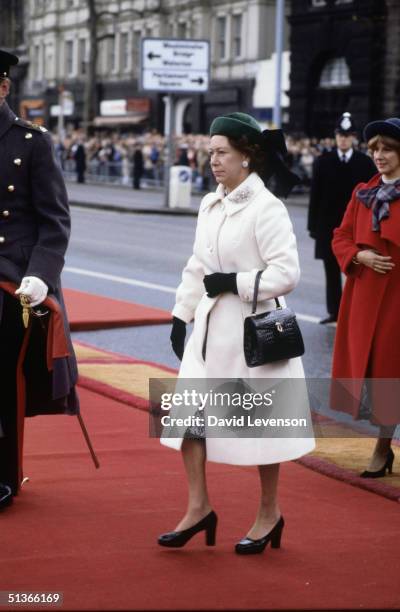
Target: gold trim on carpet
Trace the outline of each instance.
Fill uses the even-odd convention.
[[[149,389],[148,382],[149,378],[166,378],[175,377],[176,373],[167,371],[154,365],[131,363],[112,363],[121,358],[107,353],[99,349],[83,346],[78,343],[73,343],[79,363],[79,372],[83,376],[110,386],[138,397],[148,400],[149,396]],[[358,474],[367,468],[375,443],[375,439],[366,437],[356,431],[352,432],[352,437],[348,437],[349,428],[333,423],[325,423],[321,424],[321,433],[324,437],[317,438],[317,447],[310,455],[322,459],[342,468]],[[400,477],[399,468],[400,456],[397,456],[394,463],[394,474],[377,480],[400,489]],[[100,363],[81,363],[89,359],[96,359]],[[315,428],[318,432],[318,423]]]

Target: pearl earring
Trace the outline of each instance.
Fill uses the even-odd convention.
[[[242,161],[242,167],[244,168],[248,168],[249,164],[250,163],[246,160]]]

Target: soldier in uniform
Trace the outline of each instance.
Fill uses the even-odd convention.
[[[332,251],[331,244],[334,229],[340,225],[346,208],[354,188],[359,182],[367,182],[377,171],[375,165],[370,157],[354,149],[355,127],[350,113],[345,112],[338,121],[335,132],[336,148],[329,152],[325,153],[314,162],[308,217],[308,228],[310,235],[315,241],[315,258],[323,260],[326,279],[326,300],[328,316],[319,322],[325,324],[336,322],[338,314],[342,291],[342,284],[340,268]]]
[[[0,50],[0,156],[1,164],[0,187],[0,363],[1,389],[0,412],[0,509],[8,507],[19,490],[22,478],[22,446],[24,417],[39,414],[79,414],[79,404],[75,389],[77,378],[77,368],[61,293],[60,278],[70,232],[70,219],[66,192],[62,175],[54,154],[51,138],[46,129],[16,117],[5,101],[11,86],[9,76],[10,67],[18,62],[18,57]],[[26,306],[23,312],[20,301],[22,296]]]

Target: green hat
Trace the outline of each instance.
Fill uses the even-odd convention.
[[[254,144],[260,142],[261,131],[260,127],[253,117],[245,113],[239,112],[235,112],[215,118],[210,127],[210,136],[217,135],[221,135],[235,139],[238,139],[243,136],[247,137],[250,143]]]
[[[267,155],[266,165],[260,175],[266,185],[272,177],[275,184],[273,191],[277,195],[287,197],[293,187],[300,182],[300,178],[296,174],[292,173],[285,163],[284,158],[287,153],[286,145],[284,135],[281,129],[267,130],[262,131],[261,128],[254,118],[245,113],[239,112],[236,112],[221,116],[214,119],[210,127],[210,136],[217,135],[222,135],[235,140],[239,140],[243,136],[247,136],[249,144],[258,144]]]

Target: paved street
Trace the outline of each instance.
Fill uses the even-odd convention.
[[[163,213],[167,212],[170,213],[181,212],[181,209],[170,209],[168,212],[164,207],[164,196],[161,189],[145,188],[138,190],[134,190],[129,186],[115,186],[100,183],[94,184],[78,184],[74,181],[68,180],[66,184],[71,205],[80,205],[91,208],[95,207],[99,209],[141,212],[151,212],[158,211]],[[301,195],[290,196],[289,203],[293,205],[301,205],[306,206],[308,201],[307,196]],[[202,196],[201,194],[194,193],[191,199],[191,214],[196,215]],[[186,208],[184,214],[190,213]]]
[[[67,189],[71,205],[82,204],[88,207],[95,206],[98,208],[117,208],[121,210],[132,210],[141,211],[150,210],[161,210],[164,208],[163,193],[160,189],[150,188],[145,188],[138,190],[134,190],[129,186],[117,186],[97,184],[78,184],[72,181],[67,181]],[[201,195],[192,195],[192,203],[193,213],[195,215],[201,200]]]
[[[196,220],[193,216],[183,216],[127,214],[72,207],[73,226],[72,237],[63,278],[64,286],[104,295],[168,309],[173,305],[175,288],[179,282],[181,271],[191,251]],[[317,377],[329,375],[334,328],[319,325],[316,320],[325,314],[323,273],[322,264],[313,259],[313,244],[306,231],[306,219],[307,209],[303,206],[290,205],[289,210],[296,231],[301,259],[302,277],[299,285],[289,298],[289,303],[298,313],[306,344],[305,367],[308,376]],[[177,367],[178,363],[170,348],[169,340],[170,326],[148,326],[139,328],[131,328],[75,333],[74,337],[101,347]],[[99,274],[107,277],[100,279]]]

